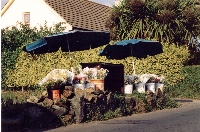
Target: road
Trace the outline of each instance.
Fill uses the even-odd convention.
[[[37,131],[28,131],[31,132],[200,132],[200,100],[182,100],[182,106],[178,108],[172,109],[168,109],[147,113],[139,114],[135,114],[131,116],[118,118],[109,120],[108,121],[92,122],[88,123],[76,124],[49,130]]]

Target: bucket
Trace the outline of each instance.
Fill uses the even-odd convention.
[[[164,84],[160,83],[156,83],[155,87],[156,85],[156,90],[160,89],[163,94],[164,88]]]
[[[60,98],[60,90],[52,90],[52,95],[53,99],[57,99]]]
[[[146,83],[146,86],[147,90],[151,90],[154,94],[155,92],[155,83]]]
[[[85,87],[86,88],[93,88],[94,90],[95,86],[93,83],[87,83]]]
[[[83,90],[84,90],[85,86],[85,84],[73,84],[74,89],[75,88],[79,88]]]
[[[133,90],[133,85],[125,85],[124,88],[124,93],[127,94],[132,94]]]
[[[145,84],[143,83],[138,83],[140,84],[135,84],[135,86],[136,90],[140,93],[145,93]]]
[[[89,81],[89,83],[93,83],[94,85],[95,90],[100,90],[104,91],[104,79],[93,79]]]

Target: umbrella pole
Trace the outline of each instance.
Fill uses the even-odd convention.
[[[72,61],[72,58],[70,53],[70,49],[68,39],[67,37],[68,50],[69,50],[70,63],[70,67],[73,73]]]
[[[134,58],[132,54],[132,46],[130,44],[131,54],[132,58],[132,62],[133,74],[135,74],[135,73],[134,60]]]
[[[135,74],[135,69],[134,64],[134,60],[132,60],[132,64],[133,70],[134,71],[133,74]]]

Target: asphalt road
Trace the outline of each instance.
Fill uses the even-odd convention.
[[[46,130],[28,131],[31,132],[200,132],[200,100],[182,100],[183,104],[181,107],[174,109],[168,109],[147,113],[139,114],[135,114],[131,116],[114,119],[108,120],[109,121],[92,122],[88,123],[76,124],[64,127],[56,128],[57,129]]]

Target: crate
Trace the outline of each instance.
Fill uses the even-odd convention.
[[[103,68],[109,70],[109,72],[107,76],[105,77],[104,82],[104,90],[112,91],[113,92],[117,92],[115,91],[121,92],[121,88],[124,87],[124,65],[122,64],[102,63],[104,62],[95,62],[93,63],[80,63],[80,64],[82,67],[83,68],[87,67],[92,68]]]

